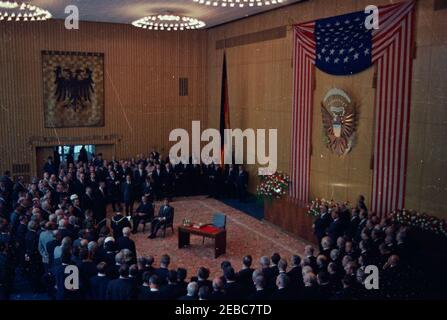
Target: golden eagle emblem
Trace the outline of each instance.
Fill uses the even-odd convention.
[[[343,90],[335,88],[329,90],[321,104],[321,108],[324,131],[327,147],[333,152],[339,156],[345,155],[351,150],[353,142],[354,135],[356,128],[356,116],[355,107],[350,98]]]

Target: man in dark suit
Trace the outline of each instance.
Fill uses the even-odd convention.
[[[200,267],[197,274],[198,278],[197,284],[198,282],[199,290],[202,286],[206,286],[209,288],[209,292],[211,292],[213,288],[212,287],[212,283],[209,279],[208,281],[209,275],[210,273],[208,269],[204,267]]]
[[[162,294],[160,291],[160,280],[158,276],[154,275],[150,276],[149,273],[145,273],[143,277],[144,277],[144,282],[139,291],[138,299],[147,301],[154,300],[162,300],[163,298]]]
[[[109,170],[109,175],[106,180],[107,182],[108,200],[112,205],[112,209],[117,212],[117,206],[120,202],[121,194],[120,196],[121,190],[121,183],[120,179],[116,176],[116,174],[113,170]]]
[[[237,277],[239,283],[243,286],[244,286],[246,292],[252,292],[255,290],[252,277],[254,269],[252,267],[251,269],[252,259],[251,255],[248,255],[243,258],[243,268],[238,272]]]
[[[81,299],[80,289],[72,289],[66,288],[65,282],[67,277],[71,275],[70,272],[66,273],[67,267],[72,264],[71,259],[71,255],[69,250],[63,250],[61,257],[61,264],[56,267],[54,273],[55,281],[56,295],[55,296],[56,300],[77,300]]]
[[[179,298],[179,300],[185,301],[196,300],[197,300],[198,289],[198,285],[197,282],[190,282],[187,287],[187,293],[186,295]]]
[[[242,165],[240,165],[239,168],[236,180],[236,185],[237,189],[238,197],[240,201],[245,201],[246,197],[246,192],[248,185],[248,172],[244,169]]]
[[[260,258],[260,263],[265,282],[265,289],[270,293],[272,293],[275,289],[276,288],[275,284],[276,280],[274,272],[274,270],[270,268],[270,260],[268,256],[264,256]]]
[[[329,300],[332,294],[333,289],[330,282],[329,275],[327,272],[319,272],[317,276],[318,287],[319,295],[319,299],[324,300]]]
[[[158,161],[160,157],[159,151],[158,153],[156,150],[156,148],[153,148],[152,152],[150,153],[150,157],[151,156],[153,160]]]
[[[304,285],[303,282],[301,263],[301,257],[297,255],[293,255],[291,259],[291,268],[288,272],[287,275],[289,276],[291,289],[297,291],[295,292],[301,291]]]
[[[106,189],[106,185],[105,181],[101,181],[100,180],[98,189],[95,196],[96,199],[94,204],[93,209],[94,218],[97,224],[102,223],[106,217],[107,209],[108,194]]]
[[[160,285],[165,285],[167,282],[167,278],[169,274],[169,269],[170,259],[169,255],[165,254],[164,256],[163,254],[160,260],[160,268],[159,268],[155,270],[155,274],[159,277]]]
[[[359,210],[358,210],[355,208],[353,208],[351,212],[351,216],[350,221],[348,226],[347,235],[350,239],[354,239],[356,235],[360,221]]]
[[[336,209],[332,211],[332,219],[333,219],[327,230],[327,234],[330,238],[332,241],[332,243],[336,243],[338,237],[342,236],[344,232],[343,227],[343,223],[339,217],[339,213],[337,209]]]
[[[132,282],[129,278],[129,266],[126,264],[122,264],[119,270],[119,279],[111,280],[107,286],[106,295],[107,300],[131,300],[136,298],[136,292],[134,291],[134,287]]]
[[[79,175],[79,179],[75,180],[73,184],[73,189],[78,196],[79,197],[83,197],[85,193],[87,185],[87,181],[86,180],[85,175],[82,171]]]
[[[342,280],[342,282],[343,288],[339,291],[336,292],[331,298],[331,300],[350,300],[354,299],[356,294],[354,289],[355,283],[355,279],[353,276],[345,275]]]
[[[83,145],[80,150],[79,153],[78,157],[78,161],[81,161],[83,163],[87,163],[88,161],[88,154],[86,149],[84,145]]]
[[[271,265],[270,270],[271,268],[273,275],[274,273],[275,280],[278,275],[279,275],[279,271],[278,264],[281,259],[281,256],[277,253],[273,253],[271,257]]]
[[[243,296],[244,292],[243,288],[237,281],[236,274],[233,268],[229,267],[224,270],[224,276],[226,280],[225,287],[224,285],[225,294],[225,298],[234,300],[241,299]]]
[[[123,236],[118,238],[117,241],[117,249],[120,251],[124,249],[127,249],[131,251],[133,255],[133,259],[132,263],[136,262],[137,253],[136,255],[136,247],[134,242],[130,237],[131,231],[130,227],[123,227],[122,232]]]
[[[142,186],[142,195],[148,197],[148,201],[152,203],[154,199],[154,183],[151,176],[148,175],[145,180],[145,181]]]
[[[407,272],[401,264],[399,256],[395,255],[391,255],[388,260],[383,267],[383,271],[381,274],[380,280],[384,287],[383,291],[385,296],[390,299],[404,299],[405,297],[404,293],[408,291],[406,288],[409,284]]]
[[[151,276],[152,275],[155,274],[156,270],[157,269],[153,267],[154,260],[155,260],[153,256],[151,255],[144,257],[144,272],[149,272]]]
[[[177,275],[178,279],[177,284],[180,292],[182,296],[187,294],[187,287],[188,283],[185,280],[187,276],[187,270],[183,268],[178,268],[177,271]]]
[[[142,162],[141,161],[138,165],[138,169],[134,171],[134,181],[136,190],[135,193],[135,197],[138,198],[142,196],[143,195],[142,188],[148,174],[144,167],[144,163]]]
[[[103,157],[102,153],[98,153],[95,157],[94,155],[93,164],[96,167],[102,167],[103,163]]]
[[[304,262],[311,267],[314,271],[317,270],[317,265],[316,258],[314,255],[314,250],[313,246],[309,245],[306,245],[304,249]]]
[[[81,291],[84,297],[88,294],[90,285],[90,279],[97,274],[97,267],[90,257],[90,253],[86,247],[82,247],[76,250],[79,250],[78,257],[79,255],[79,260],[77,264],[79,270],[80,282]]]
[[[91,210],[93,211],[96,205],[96,200],[97,200],[92,188],[90,186],[86,186],[85,192],[82,196],[81,205],[82,205],[82,209],[85,213],[86,210]]]
[[[104,262],[100,262],[97,266],[97,275],[94,276],[90,278],[90,284],[88,298],[94,300],[105,300],[106,298],[106,293],[108,285],[110,281],[106,274],[106,270],[107,264]]]
[[[251,294],[249,295],[247,299],[249,300],[256,301],[260,301],[269,299],[270,295],[268,291],[265,288],[266,283],[264,275],[260,271],[259,273],[255,271],[253,274],[253,282],[255,287],[255,291]]]
[[[28,276],[33,290],[36,292],[40,289],[40,275],[43,271],[42,258],[38,250],[39,236],[37,232],[38,226],[37,222],[31,220],[28,224],[28,230],[25,235],[25,250],[27,265]]]
[[[162,177],[162,183],[163,191],[165,195],[168,199],[172,199],[174,192],[175,174],[173,168],[172,168],[170,163],[166,163],[164,173]]]
[[[328,207],[325,205],[321,205],[320,208],[320,214],[315,220],[313,225],[314,231],[314,235],[316,236],[318,243],[320,247],[320,251],[322,250],[321,243],[322,238],[326,235],[326,231],[332,221],[331,217],[328,211]]]
[[[300,298],[304,300],[318,300],[319,298],[319,293],[316,276],[313,272],[308,272],[303,275],[304,287],[302,293],[299,297]]]
[[[292,300],[294,297],[289,287],[290,280],[288,276],[284,273],[278,275],[276,280],[276,284],[277,288],[273,293],[270,298],[272,300]]]
[[[55,174],[57,174],[57,169],[53,160],[53,158],[54,157],[50,156],[48,157],[43,169],[45,171],[43,172],[48,172],[50,175]]]
[[[177,271],[173,270],[170,270],[167,277],[167,284],[160,289],[161,294],[165,300],[176,300],[182,296],[183,295],[183,291],[179,288],[177,281],[178,276],[177,275]]]
[[[14,205],[17,201],[21,193],[26,193],[27,191],[27,190],[24,184],[24,178],[23,176],[19,176],[16,183],[14,184],[13,188],[12,197],[13,203]]]
[[[133,215],[133,207],[135,199],[135,194],[136,190],[135,185],[132,179],[131,175],[126,175],[126,180],[121,186],[122,195],[122,199],[125,205],[126,215]]]
[[[210,300],[224,300],[225,296],[224,289],[224,284],[221,278],[219,277],[217,277],[213,279],[212,286],[213,289],[211,293],[210,294]]]
[[[49,267],[52,267],[54,263],[54,250],[56,247],[61,245],[62,236],[62,232],[59,230],[55,230],[53,231],[54,239],[50,241],[46,244],[46,250],[48,253],[48,263]]]
[[[152,239],[155,238],[158,231],[161,227],[166,227],[166,225],[172,223],[174,216],[174,209],[173,207],[169,205],[169,200],[165,198],[164,205],[160,207],[159,214],[158,216],[153,219],[151,227],[151,234],[147,237]]]
[[[152,173],[152,177],[154,181],[155,197],[156,195],[157,200],[162,198],[163,196],[163,172],[160,164],[156,164],[156,168]]]
[[[133,229],[132,233],[136,233],[138,229],[139,224],[142,223],[143,225],[148,222],[151,222],[154,216],[154,204],[149,201],[149,197],[147,195],[143,195],[141,199],[142,200],[135,213],[133,217],[132,216]],[[144,231],[144,226],[143,229]]]
[[[96,194],[99,188],[99,184],[98,180],[94,171],[91,171],[89,177],[89,179],[87,181],[87,185],[91,187],[94,193]]]
[[[6,170],[0,180],[5,190],[11,194],[12,194],[14,184],[11,178],[11,172],[8,170]]]
[[[367,216],[367,212],[364,210],[360,209],[359,217],[360,219],[355,235],[355,240],[358,242],[360,242],[361,238],[361,234],[363,230],[366,226],[368,218]]]
[[[228,168],[229,169],[225,171],[225,180],[224,178],[225,192],[227,196],[227,197],[234,198],[236,194],[236,183],[238,172],[236,168],[235,168],[233,164],[230,164]]]

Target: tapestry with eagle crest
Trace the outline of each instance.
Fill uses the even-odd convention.
[[[66,52],[53,51],[42,51],[43,84],[44,106],[44,117],[45,127],[53,128],[68,127],[93,127],[104,126],[104,74],[103,65],[104,55],[100,53]]]

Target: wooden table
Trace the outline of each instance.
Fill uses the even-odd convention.
[[[191,234],[214,239],[214,244],[215,258],[222,254],[226,253],[226,230],[221,228],[209,227],[196,228],[191,226],[178,226],[178,248],[181,249],[190,244],[190,236]]]

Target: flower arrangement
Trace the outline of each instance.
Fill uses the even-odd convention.
[[[393,212],[390,216],[393,221],[402,225],[430,232],[439,235],[447,236],[447,221],[439,218],[422,213],[414,211],[404,209],[402,210],[398,210]]]
[[[275,198],[279,198],[286,194],[289,187],[290,180],[288,175],[282,172],[278,171],[270,175],[260,175],[260,183],[257,187],[257,197],[262,199],[266,198],[270,199]]]

